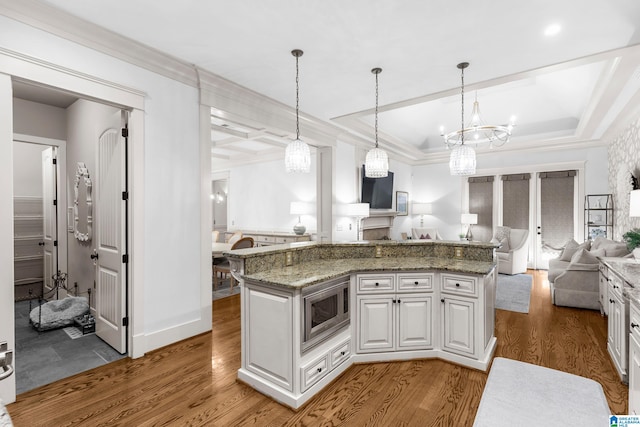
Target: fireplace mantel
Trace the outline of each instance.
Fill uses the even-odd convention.
[[[370,210],[369,217],[362,219],[363,240],[379,240],[385,238],[390,238],[391,230],[394,220],[398,213],[397,211],[375,210]]]

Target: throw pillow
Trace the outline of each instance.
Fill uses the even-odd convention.
[[[570,269],[572,264],[598,264],[599,262],[597,258],[588,251],[583,248],[577,250],[571,258],[571,260],[568,269]]]
[[[427,238],[423,235],[425,234],[421,234],[419,239],[425,239]]]
[[[587,241],[579,245],[575,240],[572,239],[566,244],[562,254],[558,260],[565,261],[571,261],[572,256],[579,250],[582,249],[589,250],[591,246],[591,242]]]
[[[431,235],[427,233],[426,235],[426,239],[432,240],[431,239],[433,238],[430,236]]]
[[[507,253],[511,250],[510,249],[508,238],[507,239],[506,237],[501,240],[500,241],[501,246],[495,250],[498,252],[502,252]]]
[[[598,249],[602,246],[608,242],[610,243],[612,242],[605,237],[603,236],[599,236],[595,238],[591,246],[591,249]]]
[[[507,239],[509,238],[511,229],[510,227],[501,226],[497,226],[496,229],[494,237],[499,241],[501,241],[506,238]]]
[[[421,234],[420,239],[425,239],[430,240],[432,239],[429,233],[425,234],[427,235]]]
[[[597,249],[593,249],[593,245],[592,248],[589,252],[592,255],[596,257],[602,257],[606,256],[606,252],[605,252],[604,248]]]
[[[615,243],[617,244],[612,244],[604,246],[603,248],[607,257],[622,257],[628,254],[629,252],[625,243]]]

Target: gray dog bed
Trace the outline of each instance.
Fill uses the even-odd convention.
[[[89,305],[86,297],[76,297],[68,296],[61,300],[55,300],[47,302],[33,309],[30,314],[30,320],[32,324],[36,329],[41,330],[53,329],[74,324],[74,317],[85,315],[89,310]]]

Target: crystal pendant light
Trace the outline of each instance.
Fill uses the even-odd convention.
[[[285,164],[287,172],[294,172],[309,173],[311,160],[310,157],[310,150],[308,145],[300,139],[299,118],[299,75],[298,58],[303,55],[303,51],[295,48],[291,53],[296,59],[296,139],[288,144],[285,151]]]
[[[370,71],[375,75],[376,83],[376,90],[375,95],[376,99],[375,104],[375,147],[367,153],[365,161],[365,176],[371,178],[379,178],[388,176],[389,166],[388,157],[386,152],[378,147],[378,74],[382,72],[382,68],[374,68]]]
[[[449,163],[451,175],[472,175],[476,173],[476,154],[474,149],[470,145],[465,145],[464,136],[464,69],[468,67],[469,63],[465,62],[456,65],[461,71],[461,97],[462,101],[461,106],[461,127],[462,131],[459,132],[460,138],[460,143],[453,148],[450,157],[450,163]]]

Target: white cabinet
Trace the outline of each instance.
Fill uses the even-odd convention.
[[[428,349],[433,347],[433,273],[414,273],[412,274],[379,274],[358,275],[356,279],[357,293],[357,319],[358,353]],[[407,293],[420,291],[422,293]]]
[[[640,310],[634,305],[632,305],[630,311],[629,355],[629,367],[628,371],[629,387],[628,413],[634,415],[640,415]]]
[[[443,350],[445,350],[466,355],[475,355],[474,331],[475,307],[476,303],[472,299],[453,296],[444,296],[441,300],[442,304],[442,325],[443,337],[442,344]]]
[[[626,383],[627,377],[628,339],[629,330],[628,325],[629,315],[628,304],[622,294],[624,281],[609,269],[608,286],[608,342],[607,348],[622,381]]]
[[[599,300],[601,308],[601,313],[608,315],[609,311],[608,290],[608,273],[606,265],[600,262],[599,267]]]

